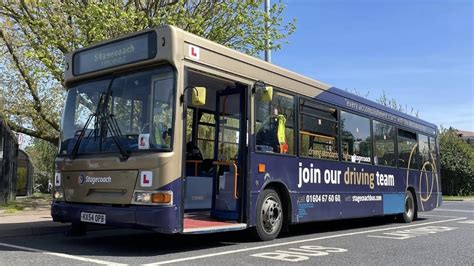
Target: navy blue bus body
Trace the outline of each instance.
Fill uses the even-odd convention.
[[[265,188],[271,187],[278,190],[286,211],[290,213],[289,219],[291,223],[295,223],[399,214],[405,212],[405,191],[411,191],[416,196],[416,208],[418,212],[429,211],[440,206],[442,201],[440,173],[438,163],[434,160],[430,162],[433,166],[434,171],[425,171],[395,167],[382,166],[370,164],[347,162],[340,160],[328,160],[280,154],[258,152],[252,147],[250,152],[249,187],[249,225],[256,225],[255,213],[259,195]],[[437,134],[437,129],[435,125],[336,88],[331,88],[313,98],[318,102],[361,116],[435,138]],[[265,172],[259,173],[259,164],[265,164]],[[299,143],[297,134],[295,129],[295,142]],[[253,136],[250,143],[256,143]],[[300,117],[297,111],[296,118]]]

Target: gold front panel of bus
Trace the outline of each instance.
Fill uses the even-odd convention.
[[[63,172],[63,186],[65,199],[67,202],[88,203],[117,204],[130,204],[137,179],[138,171],[134,170],[130,171],[95,171],[73,172]]]

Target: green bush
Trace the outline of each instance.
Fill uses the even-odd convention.
[[[458,135],[457,130],[451,128],[449,129],[443,129],[439,137],[441,172],[443,194],[448,195],[452,195],[463,196],[472,195],[474,190],[474,148],[470,145],[462,140]]]

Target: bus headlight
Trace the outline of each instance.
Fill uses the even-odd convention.
[[[173,195],[172,191],[134,191],[133,199],[132,200],[132,204],[158,205],[172,205],[173,203]]]
[[[56,190],[53,194],[53,199],[57,201],[63,200],[64,199],[64,195],[62,191],[58,190]]]

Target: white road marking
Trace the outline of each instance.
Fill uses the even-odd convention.
[[[381,233],[384,235],[367,235],[367,237],[378,238],[393,239],[400,240],[404,240],[417,237],[424,236],[431,234],[435,234],[437,233],[449,231],[457,229],[457,227],[437,226],[428,226],[424,227],[418,227],[413,229],[401,230],[389,232]]]
[[[168,264],[199,259],[212,257],[244,252],[255,250],[268,248],[289,245],[302,243],[320,240],[336,238],[357,235],[391,230],[398,229],[407,228],[426,225],[433,224],[443,223],[457,221],[467,219],[466,217],[461,217],[459,218],[437,221],[401,226],[386,228],[363,231],[348,233],[327,236],[308,239],[305,239],[287,242],[267,245],[226,251],[215,253],[200,255],[196,256],[170,260],[147,264],[145,266]]]
[[[459,221],[458,223],[467,224],[474,224],[474,220],[467,220],[463,221]]]
[[[47,251],[38,249],[14,245],[0,242],[0,246],[3,246],[21,250],[40,253],[69,259],[87,262],[90,263],[94,263],[104,265],[126,265],[128,264],[123,264],[106,261],[95,259],[88,258],[72,255],[62,253],[52,252]]]
[[[421,218],[426,216],[427,217],[434,217],[449,218],[463,218],[460,216],[455,216],[439,215],[423,214],[419,214],[420,219]]]
[[[434,211],[444,211],[459,212],[474,213],[474,211],[468,210],[451,209],[441,209],[437,208],[439,209],[434,209]]]

